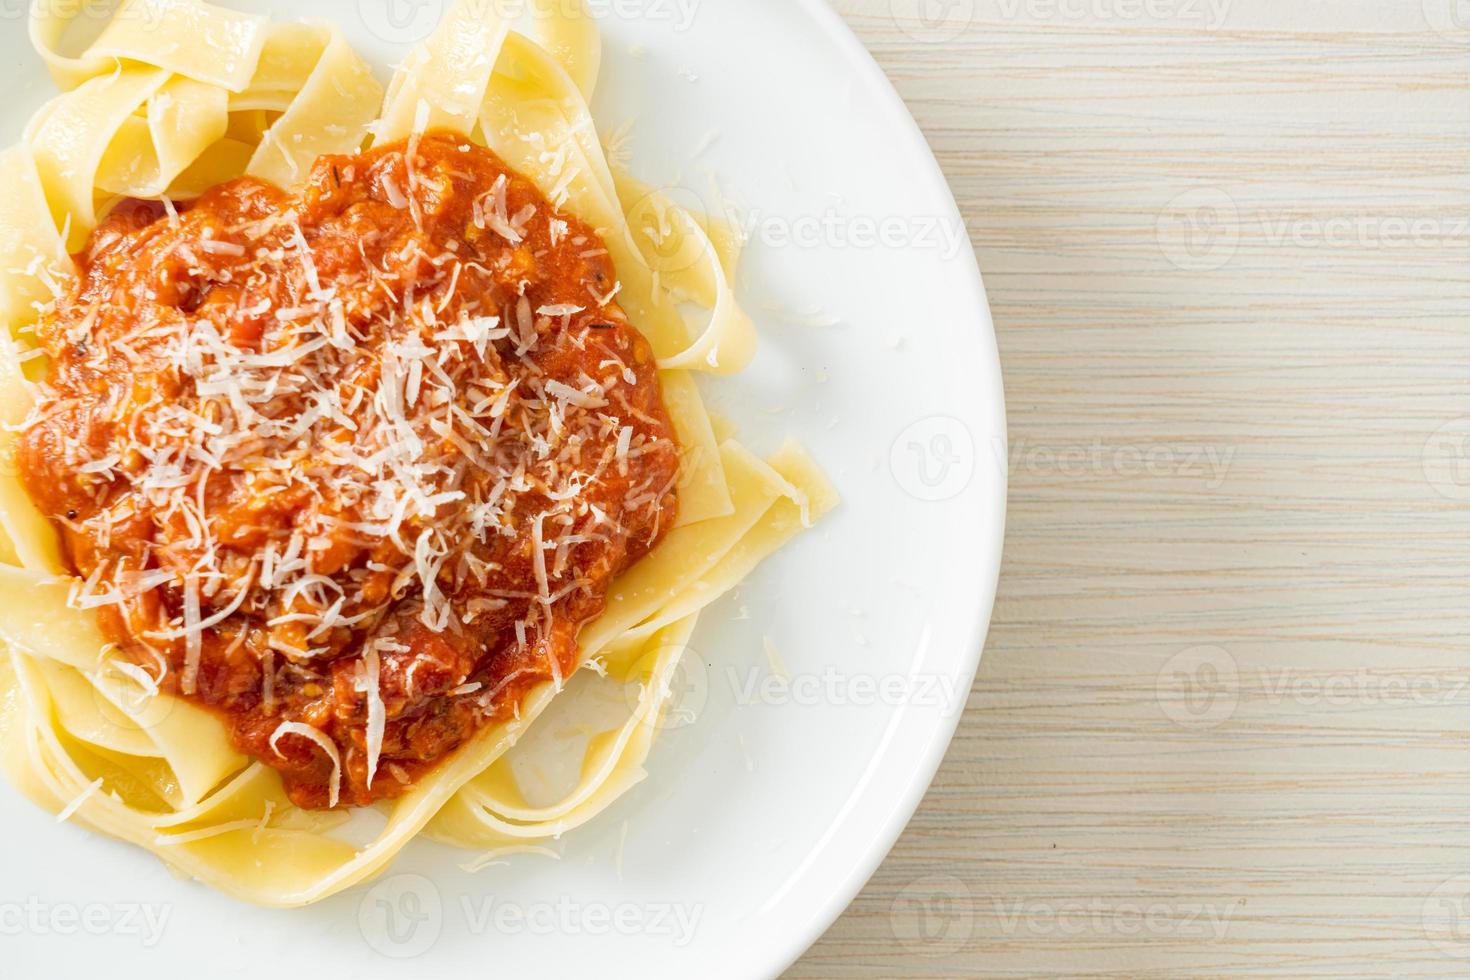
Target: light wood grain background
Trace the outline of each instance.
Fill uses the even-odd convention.
[[[837,925],[794,969],[793,976],[1470,976],[1470,159],[1470,4],[1444,0],[1022,0],[835,0],[909,104],[952,181],[988,283],[1006,376],[1011,430],[1010,528],[994,627],[961,730],[927,800],[887,862]]]

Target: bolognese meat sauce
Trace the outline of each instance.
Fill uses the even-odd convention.
[[[73,603],[98,610],[105,634],[166,690],[218,713],[240,750],[280,770],[292,800],[310,809],[396,797],[488,723],[514,714],[527,690],[575,669],[579,628],[602,611],[610,581],[659,541],[675,519],[678,451],[649,345],[619,310],[615,269],[597,232],[557,208],[489,151],[450,134],[430,134],[354,157],[322,157],[298,197],[248,177],[213,189],[188,207],[131,201],[114,208],[77,257],[78,281],[36,328],[50,365],[16,451],[25,487],[60,530],[78,585]]]

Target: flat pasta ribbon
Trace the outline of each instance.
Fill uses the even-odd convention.
[[[559,0],[529,0],[514,19],[477,0],[454,2],[436,33],[412,52],[386,91],[335,28],[311,24],[282,25],[192,0],[125,0],[93,44],[74,54],[62,46],[81,5],[34,4],[30,36],[63,93],[37,114],[21,143],[0,156],[11,190],[0,201],[0,383],[0,456],[8,460],[32,404],[31,381],[44,367],[30,350],[29,329],[73,275],[69,257],[118,198],[188,198],[245,173],[286,187],[300,182],[320,154],[357,153],[369,142],[409,138],[430,128],[450,129],[492,148],[555,203],[600,229],[622,279],[617,298],[658,354],[665,400],[684,454],[679,522],[656,549],[613,586],[605,613],[583,630],[580,683],[607,687],[623,718],[579,740],[524,739],[561,691],[547,683],[528,694],[512,720],[483,730],[384,811],[388,820],[373,840],[355,844],[339,834],[343,813],[300,810],[291,803],[275,770],[235,752],[216,717],[159,689],[160,676],[107,646],[93,613],[74,608],[56,534],[8,466],[0,475],[0,768],[36,804],[152,852],[171,866],[239,899],[266,906],[308,905],[375,876],[419,834],[478,851],[503,852],[554,839],[588,821],[644,778],[647,757],[674,704],[673,681],[701,612],[837,503],[837,496],[812,460],[793,445],[764,460],[717,433],[692,374],[739,372],[755,352],[755,332],[730,287],[740,244],[734,232],[611,169],[588,108],[600,65],[601,45],[590,13]],[[574,785],[551,802],[534,802],[516,776],[526,762],[557,764],[577,774]]]

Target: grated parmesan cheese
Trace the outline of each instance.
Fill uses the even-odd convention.
[[[311,741],[327,755],[333,765],[333,771],[329,785],[329,806],[336,807],[341,789],[342,769],[341,759],[337,746],[325,733],[307,724],[295,722],[283,722],[275,731],[269,741],[270,748],[279,756],[284,757],[278,746],[281,739],[288,735],[295,735]]]

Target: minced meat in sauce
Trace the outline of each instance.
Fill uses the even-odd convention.
[[[675,519],[678,451],[649,346],[616,305],[617,274],[597,232],[551,203],[492,153],[452,134],[430,134],[353,157],[322,157],[297,196],[248,177],[218,187],[187,206],[129,200],[114,208],[76,258],[78,279],[36,328],[50,364],[16,453],[26,489],[59,529],[78,585],[73,603],[98,610],[105,635],[167,691],[218,713],[239,750],[278,769],[298,806],[361,805],[400,795],[488,723],[514,715],[528,689],[575,670],[579,629],[602,611],[611,580],[656,545]],[[324,735],[339,756],[299,730],[302,724]]]

